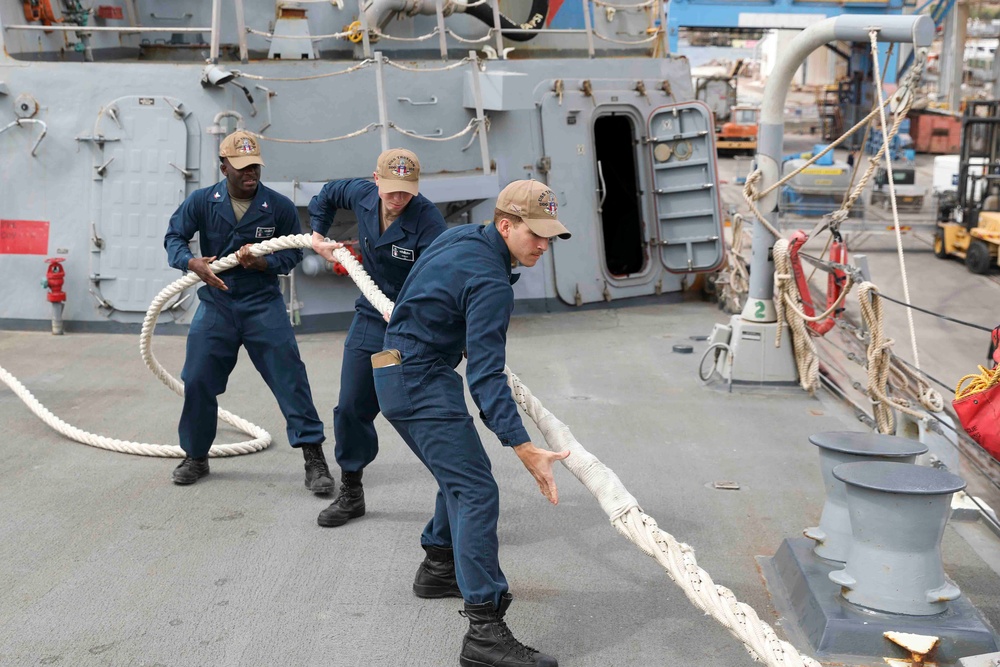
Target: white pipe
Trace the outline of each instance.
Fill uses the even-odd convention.
[[[437,0],[371,0],[364,9],[364,13],[369,25],[376,26],[381,30],[394,12],[401,12],[411,15],[419,14],[426,15],[435,15],[437,11]],[[468,0],[442,0],[442,16],[447,17],[456,12],[464,12],[469,2]]]

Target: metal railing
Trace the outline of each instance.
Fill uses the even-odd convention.
[[[436,32],[438,37],[440,57],[446,60],[448,56],[448,35],[463,43],[477,43],[494,39],[497,56],[504,59],[504,33],[567,34],[586,34],[588,56],[592,58],[596,55],[595,38],[612,43],[634,46],[650,45],[654,53],[667,54],[665,3],[657,1],[648,4],[652,12],[650,26],[644,39],[624,40],[600,34],[593,25],[590,12],[596,5],[619,10],[633,9],[641,5],[619,5],[601,0],[582,0],[585,27],[581,29],[523,28],[503,28],[498,0],[485,0],[492,9],[493,23],[486,37],[477,39],[463,39],[445,26],[446,0],[435,0]],[[57,32],[75,32],[85,35],[91,33],[115,33],[125,35],[144,33],[210,33],[210,63],[218,63],[220,53],[222,0],[212,0],[211,26],[198,27],[140,26],[133,12],[129,12],[129,26],[101,26],[57,24],[49,25],[17,24],[4,26],[4,30]],[[240,58],[243,63],[248,62],[247,28],[245,18],[244,0],[233,0]],[[366,59],[372,57],[371,34],[365,11],[364,0],[357,0],[363,54]],[[430,38],[433,33],[421,37]],[[393,37],[386,35],[380,35],[388,39]],[[337,34],[343,38],[346,34]]]

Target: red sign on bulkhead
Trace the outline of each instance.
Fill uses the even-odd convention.
[[[30,254],[43,255],[48,254],[49,221],[13,220],[0,219],[0,254]]]

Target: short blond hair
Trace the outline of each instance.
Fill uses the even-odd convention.
[[[497,208],[495,208],[493,220],[493,224],[496,225],[499,223],[500,219],[505,218],[511,221],[512,225],[516,226],[523,223],[523,219],[516,215],[505,212]]]

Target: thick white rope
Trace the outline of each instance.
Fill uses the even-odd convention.
[[[536,424],[550,449],[559,452],[568,450],[572,453],[561,462],[596,498],[616,529],[646,554],[658,562],[694,605],[717,620],[739,640],[754,659],[773,666],[777,665],[820,667],[820,663],[799,653],[792,645],[779,639],[769,625],[748,605],[738,602],[730,589],[714,583],[708,573],[698,566],[692,546],[678,542],[671,534],[659,529],[655,520],[642,511],[636,499],[629,493],[615,473],[581,445],[575,438],[567,426],[548,411],[514,373],[505,368],[515,400]]]
[[[68,439],[93,447],[126,453],[162,457],[184,457],[184,452],[177,446],[160,445],[113,439],[93,434],[68,424],[56,416],[37,400],[29,390],[4,368],[0,367],[0,380],[12,390],[16,396],[22,400],[32,412],[46,424]]]
[[[552,415],[509,368],[504,368],[514,399],[536,424],[550,449],[559,452],[568,450],[572,454],[561,462],[595,497],[618,531],[664,567],[692,603],[717,620],[741,641],[754,658],[771,666],[820,667],[819,663],[798,653],[793,646],[777,638],[772,628],[750,607],[737,601],[731,590],[713,582],[709,574],[698,566],[692,548],[659,529],[654,519],[645,514],[614,472],[588,451],[577,441],[567,426]],[[155,456],[184,456],[179,447],[126,442],[95,436],[70,426],[54,417],[10,374],[0,367],[0,377],[45,422],[70,439],[108,449]],[[202,281],[193,272],[165,287],[154,299],[145,317],[140,338],[140,352],[145,363],[156,376],[176,393],[183,395],[183,384],[167,372],[153,355],[152,336],[160,311],[173,296]],[[344,266],[363,294],[381,314],[390,315],[394,305],[382,292],[351,253],[343,247],[333,250],[334,258]],[[258,435],[257,440],[233,445],[213,446],[210,455],[221,456],[260,450],[269,444],[271,438],[265,431],[219,408],[219,417],[242,430]],[[251,246],[250,252],[257,257],[283,249],[312,247],[311,235],[302,234],[271,239]],[[219,273],[239,264],[234,253],[210,264],[211,271]]]
[[[54,415],[37,400],[12,374],[0,366],[0,379],[45,423],[68,439],[101,449],[146,456],[182,458],[185,454],[179,446],[135,442],[115,439],[91,433],[70,425]],[[164,306],[176,295],[202,281],[195,273],[189,273],[163,289],[154,299],[146,313],[140,337],[140,354],[152,373],[178,395],[183,396],[183,383],[169,374],[154,356],[152,350],[152,336],[158,316]],[[271,443],[271,436],[266,430],[219,407],[218,415],[220,419],[251,436],[251,440],[230,444],[213,445],[208,454],[213,457],[228,456],[257,452],[265,448]],[[283,249],[311,247],[311,235],[294,235],[269,240],[251,246],[252,255],[259,256]],[[342,248],[333,252],[336,257],[362,289],[378,289],[350,253]],[[234,253],[212,263],[210,269],[217,274],[239,264]],[[380,312],[384,312],[391,307],[391,302],[382,294]]]

